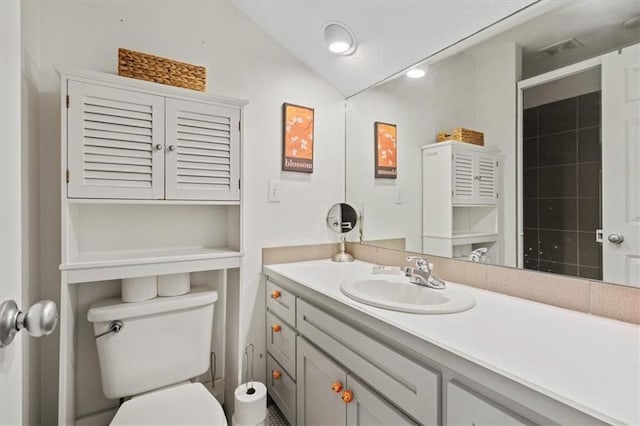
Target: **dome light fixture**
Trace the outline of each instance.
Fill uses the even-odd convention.
[[[417,68],[413,68],[406,72],[406,76],[410,78],[415,79],[425,77],[426,73],[423,69]]]
[[[341,23],[336,21],[332,21],[324,24],[324,38],[328,48],[333,53],[343,55],[351,55],[356,49],[357,45],[352,31],[348,27]]]

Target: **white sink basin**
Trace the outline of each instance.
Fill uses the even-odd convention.
[[[381,308],[403,312],[425,314],[438,314],[462,312],[473,307],[475,302],[471,294],[462,289],[448,287],[442,290],[438,290],[412,284],[404,277],[381,277],[376,276],[361,280],[342,282],[341,291],[348,297],[362,303]]]

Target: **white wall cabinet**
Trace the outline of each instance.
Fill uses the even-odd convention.
[[[240,107],[226,104],[215,101],[177,99],[159,91],[153,93],[91,81],[78,81],[71,79],[67,81],[67,169],[68,197],[75,198],[199,200],[239,201],[240,159]]]
[[[487,247],[489,251],[488,255],[493,264],[498,260],[499,250],[497,243],[499,236],[499,206],[498,201],[500,185],[498,172],[499,158],[497,153],[486,148],[458,142],[443,142],[422,147],[423,165],[423,252],[448,257],[468,257],[471,251],[479,247]]]
[[[61,288],[60,315],[59,424],[108,424],[118,406],[118,401],[107,400],[102,393],[93,330],[85,315],[92,302],[121,295],[121,278],[189,273],[192,285],[203,285],[219,292],[220,298],[216,305],[211,350],[217,354],[216,393],[224,388],[224,400],[233,402],[233,391],[237,385],[238,367],[234,362],[225,362],[225,355],[238,353],[239,291],[242,251],[241,154],[241,127],[242,109],[246,101],[218,97],[183,89],[91,71],[61,70]],[[283,356],[294,358],[293,338],[276,340]],[[288,385],[294,381],[282,380],[280,389],[281,402],[295,397],[295,389]],[[212,377],[207,374],[197,379],[207,383]]]

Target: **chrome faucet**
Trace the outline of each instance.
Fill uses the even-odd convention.
[[[446,283],[433,275],[431,267],[427,259],[417,256],[408,256],[406,261],[415,261],[417,267],[405,267],[403,270],[405,276],[409,278],[410,283],[436,289],[446,289]]]

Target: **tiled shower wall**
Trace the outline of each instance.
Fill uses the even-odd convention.
[[[524,267],[529,269],[594,279],[602,279],[602,246],[594,240],[596,229],[601,229],[601,132],[600,123],[601,95],[599,91],[531,108],[524,110],[523,172],[524,198]]]

